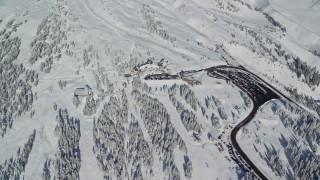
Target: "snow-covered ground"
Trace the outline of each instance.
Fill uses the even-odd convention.
[[[156,63],[162,59],[169,60],[165,72],[175,74],[185,70],[198,70],[220,65],[242,66],[261,77],[288,96],[287,88],[297,88],[297,93],[320,99],[320,88],[315,79],[320,77],[320,56],[313,51],[320,52],[320,25],[318,21],[320,14],[320,1],[314,0],[278,0],[216,0],[212,1],[200,0],[122,0],[0,0],[0,110],[0,179],[13,179],[15,175],[25,179],[49,179],[60,178],[101,179],[118,176],[118,179],[139,179],[140,175],[145,179],[239,179],[249,175],[232,159],[227,147],[230,142],[230,133],[233,127],[246,117],[251,111],[252,107],[239,88],[231,83],[203,75],[201,84],[192,86],[180,79],[144,81],[145,74],[160,73],[158,64],[145,66],[147,70],[139,75],[131,70],[136,66],[151,60]],[[245,128],[250,129],[250,138],[242,132],[238,134],[241,145],[268,178],[275,179],[280,177],[267,165],[267,161],[259,162],[259,152],[265,152],[265,147],[258,143],[255,137],[268,146],[272,144],[277,150],[281,160],[288,164],[288,172],[294,173],[292,162],[288,163],[283,145],[276,139],[282,136],[288,140],[293,132],[287,129],[271,109],[273,101],[263,106],[254,120]],[[290,66],[298,56],[310,68],[299,77],[298,70]],[[87,86],[93,91],[82,97],[73,95],[76,89]],[[153,128],[166,134],[158,137],[147,130],[150,126],[149,121],[158,125]],[[117,107],[107,113],[105,104],[112,102],[115,97],[119,102],[109,105]],[[151,166],[147,161],[144,152],[149,148],[153,162]],[[143,108],[152,107],[147,114],[155,118],[143,119]],[[168,113],[170,123],[161,124],[165,120],[156,118]],[[297,144],[304,148],[312,148],[301,139]],[[265,14],[275,19],[281,26],[272,24]],[[135,92],[143,93],[146,99],[137,99]],[[188,123],[184,122],[187,115],[194,117]],[[315,116],[315,107],[306,110]],[[34,141],[29,139],[35,129],[36,133]],[[319,158],[319,147],[315,146],[316,151],[315,155]],[[282,50],[288,59],[276,52]],[[136,118],[138,123],[133,130],[131,125],[135,123]],[[197,132],[196,126],[202,127],[201,132]],[[143,142],[149,146],[141,149]],[[252,127],[261,122],[260,128]],[[69,161],[73,164],[60,165]],[[151,103],[151,97],[158,100]],[[101,127],[114,127],[105,130]],[[155,108],[164,106],[165,110]],[[176,137],[168,140],[169,135]],[[303,131],[308,131],[307,125]],[[97,128],[95,123],[102,126]]]

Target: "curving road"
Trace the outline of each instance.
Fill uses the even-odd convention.
[[[231,131],[231,142],[234,148],[235,148],[242,158],[247,164],[255,173],[259,178],[264,180],[268,179],[254,164],[250,159],[244,152],[239,145],[236,139],[237,132],[244,126],[250,122],[253,119],[259,108],[261,106],[268,101],[275,99],[280,99],[279,93],[282,97],[282,95],[279,91],[275,90],[272,86],[257,76],[242,67],[222,66],[219,66],[206,69],[208,76],[215,78],[223,79],[231,82],[237,86],[242,90],[247,93],[252,100],[253,104],[253,108],[250,114]]]
[[[224,65],[216,66],[209,68],[196,71],[187,71],[191,73],[201,71],[206,71],[209,77],[223,79],[227,81],[230,81],[237,86],[243,91],[246,92],[251,99],[253,103],[253,108],[250,114],[242,121],[236,126],[232,129],[231,134],[231,144],[236,150],[249,167],[260,179],[265,180],[269,179],[254,165],[254,164],[250,159],[244,152],[237,141],[236,136],[239,130],[253,119],[257,112],[260,106],[273,99],[279,99],[282,97],[287,100],[296,104],[295,102],[294,102],[261,78],[247,70],[243,67],[238,67]],[[145,78],[147,80],[152,80],[156,79],[159,80],[176,79],[179,77],[176,75],[172,75],[166,76],[162,74],[157,74],[155,75],[150,75]]]

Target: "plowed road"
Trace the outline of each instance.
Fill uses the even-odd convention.
[[[260,179],[264,180],[268,179],[254,164],[241,148],[238,143],[236,137],[238,131],[252,120],[257,112],[260,106],[269,101],[273,99],[280,99],[280,96],[277,94],[283,95],[278,91],[276,90],[270,85],[257,76],[252,73],[241,67],[221,66],[217,66],[210,68],[206,69],[208,76],[215,78],[223,79],[231,82],[237,86],[243,91],[246,92],[253,102],[253,108],[250,114],[234,128],[231,132],[231,142],[233,147],[235,148],[242,158],[244,160]]]

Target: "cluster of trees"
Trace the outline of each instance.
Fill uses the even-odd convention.
[[[202,131],[202,125],[198,123],[196,115],[191,111],[193,110],[190,111],[184,107],[184,105],[176,98],[178,86],[175,84],[168,90],[169,98],[176,109],[179,114],[180,112],[180,118],[187,131],[192,131],[196,132],[200,134]],[[195,99],[194,92],[189,89],[191,91],[186,92],[185,89],[180,87],[180,95],[183,95],[184,97],[188,97],[192,96],[193,98],[192,99]],[[190,98],[185,98],[189,100],[190,100]]]
[[[8,21],[3,31],[1,31],[0,36],[1,36],[6,33],[6,30],[9,29],[9,31],[4,38],[7,38],[5,39],[9,38],[12,32],[16,32],[18,27],[22,25],[24,23],[20,22],[21,23],[16,22],[15,23],[16,19],[12,19]]]
[[[134,90],[141,90],[143,92],[148,93],[152,93],[152,89],[151,87],[147,85],[148,84],[144,82],[143,84],[141,80],[139,77],[134,77],[132,81],[132,86]]]
[[[137,57],[133,57],[132,53],[131,55],[130,53],[130,57],[129,61],[125,61],[120,64],[118,64],[117,69],[117,70],[121,70],[119,71],[118,72],[122,74],[123,73],[132,71],[132,70],[138,63],[138,59]]]
[[[59,86],[61,90],[66,87],[67,83],[67,81],[63,81],[59,80],[58,83]]]
[[[320,52],[317,52],[317,50],[315,50],[311,52],[316,56],[320,57]]]
[[[319,86],[320,82],[320,74],[318,70],[314,67],[309,66],[306,62],[301,61],[299,57],[295,57],[297,58],[293,58],[293,62],[292,63],[288,63],[288,66],[291,70],[297,74],[298,78],[300,78],[303,74],[305,82],[305,83],[309,85],[310,87],[315,86]]]
[[[26,69],[25,73],[26,81],[32,83],[36,86],[38,85],[39,79],[38,73],[37,73],[33,70]],[[21,63],[20,66],[22,66]]]
[[[20,51],[21,40],[17,37],[11,38],[12,27],[16,27],[15,24],[7,25],[7,28],[2,35],[0,35],[1,42],[0,45],[0,135],[3,137],[8,127],[11,128],[13,123],[14,119],[31,110],[35,95],[32,91],[32,84],[37,85],[39,80],[38,79],[38,75],[32,70],[26,70],[21,63],[20,65],[14,63],[18,56]]]
[[[94,50],[92,45],[91,45],[87,48],[89,49],[84,49],[83,52],[83,66],[85,67],[89,65],[91,63],[92,59],[97,59],[97,60],[99,59],[99,55],[98,51]]]
[[[103,172],[106,179],[115,177],[115,179],[122,179],[126,178],[135,179],[143,179],[142,167],[144,166],[147,174],[152,175],[153,157],[152,149],[144,137],[140,124],[132,114],[129,117],[129,104],[127,96],[123,89],[120,97],[111,96],[109,102],[105,104],[101,114],[96,122],[94,123],[93,134],[95,144],[94,145],[93,150],[96,156],[97,162],[100,168]]]
[[[298,102],[304,105],[310,109],[316,111],[319,115],[320,117],[320,107],[311,96],[308,96],[303,94],[299,94],[296,88],[292,88],[286,87],[285,88],[290,94],[293,99]]]
[[[113,94],[114,90],[114,86],[109,80],[107,74],[103,72],[103,68],[102,67],[101,68],[99,62],[98,65],[97,69],[93,73],[97,87],[98,94],[96,100],[94,97],[94,93],[90,92],[86,98],[86,101],[85,106],[83,110],[83,114],[87,116],[90,116],[96,113],[96,109],[99,107],[100,103],[104,100],[107,95],[109,95]],[[73,97],[73,103],[77,108],[81,103],[82,97],[75,95]],[[60,82],[58,83],[62,85],[60,86],[65,86],[66,82],[65,84],[62,80],[61,84]]]
[[[184,156],[184,162],[183,166],[184,172],[186,178],[191,179],[192,175],[192,164],[188,156]]]
[[[143,133],[139,124],[139,123],[131,113],[131,121],[129,127],[129,131],[128,131],[130,135],[128,142],[128,161],[127,161],[131,167],[130,174],[130,179],[143,179],[141,169],[142,165],[147,168],[149,169],[150,174],[152,174],[153,158],[153,154],[151,148],[148,143],[144,138]]]
[[[126,136],[128,133],[125,128],[125,125],[128,121],[128,103],[127,98],[124,91],[120,100],[114,96],[111,96],[109,102],[105,104],[103,109],[96,123],[94,123],[93,134],[95,144],[94,145],[93,150],[96,156],[97,163],[104,174],[104,177],[107,179],[114,177],[117,179],[123,179],[128,176],[127,152],[126,151]],[[140,168],[136,167],[136,173]]]
[[[73,98],[73,103],[77,108],[81,103],[81,98],[78,96],[74,95]]]
[[[96,113],[96,110],[99,105],[99,102],[94,99],[93,94],[92,92],[91,95],[90,93],[86,99],[85,108],[84,106],[83,113],[84,115],[88,116],[92,115]],[[76,101],[76,105],[77,103],[79,101]]]
[[[179,113],[180,113],[185,109],[183,104],[179,101],[178,101],[176,97],[178,87],[175,83],[174,85],[169,88],[168,87],[168,92],[169,98],[178,112]]]
[[[271,60],[276,61],[279,59],[276,57],[282,57],[287,61],[287,65],[290,70],[295,73],[298,77],[299,79],[303,75],[305,83],[311,87],[318,86],[319,86],[320,82],[320,74],[316,67],[309,66],[306,62],[301,61],[299,57],[294,57],[289,53],[285,52],[287,51],[281,47],[281,45],[274,42],[268,38],[265,39],[267,43],[274,45],[274,48],[268,48],[262,40],[264,39],[253,30],[247,30],[248,34],[255,38],[256,42],[259,42],[258,46],[251,47],[252,52],[256,52],[256,48],[258,47],[262,50],[261,51],[260,53],[264,56],[268,55],[269,56]]]
[[[288,179],[292,179],[294,177],[298,177],[301,179],[317,179],[320,174],[319,164],[320,162],[320,156],[317,154],[320,143],[320,134],[319,130],[320,124],[319,119],[313,116],[307,112],[303,110],[288,102],[283,102],[284,107],[278,104],[274,104],[272,108],[275,114],[279,116],[285,127],[291,130],[295,136],[288,139],[283,137],[279,140],[284,148],[284,150],[290,165],[293,171],[291,173],[287,173]],[[306,146],[301,146],[298,142],[302,142],[303,141]]]
[[[228,117],[226,113],[225,112],[224,107],[223,109],[222,104],[220,100],[213,96],[209,97],[208,95],[205,99],[205,104],[208,109],[211,107],[212,109],[216,109],[214,108],[217,107],[217,110],[219,115],[221,119],[226,120],[228,119]],[[213,113],[211,117],[211,121],[212,120],[216,119],[218,117]],[[213,121],[212,122],[212,124],[216,124]]]
[[[250,4],[246,3],[242,2],[244,1],[238,0],[233,0],[236,2],[242,3],[240,4],[247,6],[251,11],[252,9],[252,8]]]
[[[265,154],[263,155],[259,152],[260,157],[265,160],[267,164],[277,176],[288,179],[297,179],[295,178],[304,179],[317,179],[320,174],[320,171],[318,167],[320,162],[320,156],[315,154],[308,148],[302,146],[298,144],[298,139],[291,137],[287,139],[282,136],[279,140],[284,148],[284,152],[286,156],[288,161],[288,165],[292,167],[292,171],[288,169],[286,164],[282,161],[279,152],[275,150],[274,146],[269,147],[265,145]]]
[[[233,4],[229,2],[225,3],[224,2],[224,1],[219,0],[215,0],[217,4],[216,7],[221,9],[225,10],[225,9],[231,12],[237,12],[235,13],[239,12],[239,8],[237,7]]]
[[[36,135],[36,131],[34,130],[32,134],[30,135],[26,144],[24,144],[24,146],[22,150],[19,148],[16,154],[16,158],[12,157],[10,159],[5,161],[4,164],[0,165],[0,179],[20,179],[21,174],[23,173],[28,162],[29,155],[31,152]]]
[[[55,173],[55,177],[59,179],[79,179],[79,172],[81,165],[81,157],[79,145],[79,141],[81,136],[80,127],[80,121],[77,119],[75,119],[68,114],[67,109],[59,109],[59,113],[56,118],[58,123],[55,129],[55,133],[58,137],[58,152],[56,153],[56,157],[54,163]]]
[[[53,56],[58,59],[61,57],[61,52],[64,47],[66,47],[66,44],[62,44],[62,40],[67,40],[66,32],[63,27],[64,23],[60,16],[59,12],[51,12],[41,23],[38,27],[37,32],[37,37],[31,42],[30,47],[32,49],[31,53],[31,57],[29,59],[29,63],[33,64],[43,57],[47,59],[41,63],[40,68],[42,72],[48,73],[51,71],[51,67],[53,63]]]
[[[218,112],[221,118],[221,119],[226,120],[228,119],[228,117],[223,108],[219,107],[218,108]]]
[[[316,179],[319,177],[320,173],[319,165],[320,161],[320,157],[319,155],[315,155],[309,148],[305,148],[300,145],[298,145],[296,139],[293,137],[289,139],[285,139],[283,136],[280,140],[285,150],[285,153],[288,159],[288,161],[293,171],[292,173],[287,173],[287,178],[289,179],[293,179],[294,177],[298,177],[301,179]]]
[[[212,109],[210,108],[215,109],[215,107],[212,103],[212,98],[207,96],[205,99],[205,105],[207,109]]]
[[[246,31],[248,34],[249,35],[253,38],[254,38],[255,41],[259,43],[262,43],[263,38],[261,38],[263,37],[254,30],[252,29],[246,29]],[[246,26],[245,28],[247,28]]]
[[[136,103],[140,108],[140,114],[151,140],[153,147],[159,154],[159,160],[163,162],[163,170],[167,175],[169,179],[180,179],[180,174],[178,169],[174,160],[174,149],[177,147],[186,154],[187,152],[187,148],[184,141],[172,125],[170,116],[167,111],[163,104],[157,99],[151,97],[146,94],[141,94],[141,92],[135,89],[132,93]],[[189,165],[185,167],[193,167]]]
[[[172,42],[170,43],[174,43],[176,40],[176,38],[174,37],[170,37],[166,30],[164,30],[162,25],[161,21],[157,20],[154,18],[155,12],[149,5],[143,4],[142,4],[141,8],[140,13],[143,17],[143,19],[147,21],[146,24],[146,29],[151,33],[156,34],[163,39]]]
[[[228,119],[228,117],[223,108],[222,109],[222,104],[220,100],[213,96],[207,96],[205,99],[205,107],[208,109],[213,109],[213,110],[217,109],[217,113],[213,112],[210,117],[211,123],[214,128],[219,129],[223,126],[222,125],[220,121],[221,119],[226,120]]]
[[[114,90],[114,85],[110,82],[106,73],[103,73],[103,68],[99,66],[101,65],[98,63],[98,67],[96,71],[93,72],[95,80],[97,87],[98,94],[98,98],[94,99],[94,93],[90,92],[86,98],[86,101],[85,106],[83,110],[83,114],[87,116],[90,116],[96,113],[96,109],[99,107],[100,103],[104,100],[107,95],[109,95],[113,94]],[[77,108],[81,103],[81,101],[82,97],[75,95],[73,97],[73,103]],[[59,86],[61,87],[65,87],[66,85],[66,81],[59,81]]]
[[[285,32],[286,34],[286,28],[284,27],[277,21],[267,13],[265,12],[263,12],[264,15],[268,21],[276,27],[280,28],[284,34]],[[259,10],[257,11],[261,11],[261,12],[263,11]]]
[[[42,176],[43,180],[51,180],[51,175],[50,171],[51,161],[47,159],[46,158],[46,162],[44,164]]]
[[[93,72],[94,76],[96,82],[97,90],[101,92],[102,91],[104,91],[103,87],[106,86],[109,88],[106,90],[110,89],[111,83],[109,79],[108,80],[108,75],[102,71],[105,69],[99,65],[101,64],[98,62],[97,65],[98,66],[96,71]],[[110,94],[112,93],[111,91]]]
[[[274,48],[275,51],[279,57],[283,57],[287,60],[291,58],[292,57],[288,54],[285,53],[287,52],[283,49],[282,48],[280,44],[274,43],[276,48]]]
[[[40,69],[42,72],[49,73],[51,71],[51,67],[53,63],[53,56],[50,56],[46,58],[45,61],[40,64]]]
[[[259,42],[258,46],[252,47],[252,51],[255,52],[257,47],[261,48],[262,52],[260,53],[264,56],[268,54],[271,59],[271,60],[276,61],[278,60],[277,56],[282,57],[287,61],[287,65],[289,69],[295,73],[298,77],[299,78],[303,75],[305,83],[311,87],[318,86],[319,86],[320,82],[320,74],[316,67],[309,66],[306,62],[301,61],[299,57],[293,57],[290,53],[286,53],[286,50],[281,47],[281,45],[274,42],[268,38],[266,38],[266,42],[270,44],[273,44],[275,48],[269,48],[265,46],[262,37],[259,35],[253,30],[247,30],[248,34],[255,38],[256,42]],[[273,19],[273,18],[266,14],[267,17],[270,17],[267,19]],[[275,20],[270,20],[273,21]]]
[[[180,118],[183,124],[187,130],[188,131],[193,131],[198,133],[201,134],[203,127],[202,129],[202,125],[197,122],[197,118],[196,116],[193,112],[186,109],[185,109],[181,112],[180,117]]]
[[[126,68],[122,65],[126,63],[124,63],[125,56],[124,52],[121,50],[112,52],[111,49],[107,49],[105,52],[105,54],[110,56],[111,58],[113,68],[114,67],[115,67],[119,75],[122,75],[126,70]]]
[[[85,49],[84,48],[83,55],[83,59],[84,63],[83,64],[84,66],[88,66],[90,64],[91,60],[92,59],[89,59],[87,50]]]
[[[252,105],[252,101],[248,95],[246,94],[248,93],[246,93],[241,90],[239,92],[244,101],[245,106],[247,107],[251,107]]]
[[[220,122],[220,118],[213,113],[212,112],[211,118],[210,118],[212,126],[217,129],[220,129],[222,126]]]
[[[319,145],[320,147],[320,130],[319,132],[320,123],[319,118],[316,117],[298,108],[287,102],[283,102],[284,105],[286,109],[286,111],[282,109],[276,105],[272,108],[277,109],[275,110],[275,114],[279,116],[285,126],[286,127],[292,130],[295,134],[299,136],[306,141],[314,153],[316,153],[318,148]],[[296,114],[299,115],[295,118],[292,117],[292,114]],[[280,108],[278,109],[275,108]]]
[[[298,77],[299,78],[303,76],[304,78],[305,83],[311,87],[319,86],[320,82],[320,74],[316,67],[309,66],[306,62],[301,61],[299,57],[294,57],[291,53],[287,53],[285,49],[283,49],[281,45],[274,42],[270,39],[268,38],[264,38],[255,31],[253,30],[247,30],[247,33],[253,37],[258,44],[259,45],[254,45],[249,48],[253,51],[252,52],[260,54],[263,56],[267,56],[273,61],[278,61],[278,57],[283,58],[287,61],[287,65],[290,70],[295,73]],[[273,45],[273,47],[269,47],[265,45],[268,44]],[[258,47],[261,51],[259,52],[257,50]]]
[[[278,59],[275,53],[272,51],[273,49],[268,47],[264,42],[262,36],[257,34],[254,30],[250,31],[249,29],[248,34],[255,38],[255,41],[258,42],[258,45],[253,45],[251,48],[251,49],[254,54],[256,52],[258,54],[264,56],[262,57],[267,57],[273,62],[278,61]],[[260,52],[255,49],[258,48],[260,49]],[[253,32],[255,33],[252,33]]]
[[[284,54],[284,50],[276,48],[269,47],[268,45],[272,45],[273,43],[276,47],[277,45],[277,43],[273,42],[270,38],[266,37],[265,38],[262,34],[255,30],[251,28],[244,25],[240,24],[231,23],[233,26],[241,31],[245,31],[245,35],[248,35],[252,37],[254,41],[250,41],[250,43],[245,43],[245,45],[249,47],[249,48],[252,52],[262,56],[267,57],[274,62],[278,60],[277,55],[280,57],[282,57],[279,55],[285,56],[283,57],[288,58],[291,56]],[[270,31],[273,32],[277,31],[271,27],[270,26]],[[239,44],[239,42],[231,41],[232,42],[230,43]],[[265,28],[268,28],[268,26],[265,26]]]
[[[182,85],[180,85],[180,96],[182,96],[185,100],[192,108],[195,111],[197,111],[198,101],[196,97],[194,92],[190,89],[190,87],[184,84]]]
[[[277,21],[267,13],[262,11],[261,9],[257,8],[255,8],[255,10],[263,14],[268,21],[274,26],[278,28],[284,33],[286,33],[286,29],[283,25],[282,27],[282,24]],[[254,9],[247,3],[242,2],[244,1],[238,0],[233,0],[240,3],[242,3],[240,4],[247,6],[250,10]],[[219,0],[215,0],[217,1]]]
[[[283,177],[285,176],[287,171],[285,166],[281,159],[278,150],[277,152],[273,146],[269,147],[265,145],[265,150],[266,148],[265,154],[263,155],[260,153],[259,152],[260,157],[266,161],[267,165],[271,168],[273,172],[275,172],[277,176]],[[289,179],[291,179],[290,177]]]
[[[292,72],[296,73],[296,74],[299,79],[303,75],[305,83],[311,87],[314,86],[319,86],[320,82],[320,74],[316,67],[309,66],[306,62],[301,61],[299,57],[293,57],[293,55],[289,53],[286,53],[286,50],[282,48],[283,47],[279,44],[275,43],[270,40],[274,45],[275,47],[274,49],[277,54],[279,57],[283,57],[287,62],[287,65]]]
[[[106,55],[110,58],[112,62],[112,66],[115,67],[116,70],[119,76],[123,76],[124,73],[127,73],[131,71],[137,63],[138,62],[138,58],[132,56],[134,55],[130,54],[130,58],[127,62],[127,55],[121,50],[112,50],[112,46],[110,44],[109,47],[106,47],[105,52]],[[141,53],[140,56],[141,58]]]
[[[110,81],[108,77],[107,73],[103,72],[104,68],[100,66],[100,65],[99,61],[97,64],[98,64],[97,70],[93,72],[95,80],[98,93],[97,103],[98,104],[104,100],[107,95],[109,95],[113,94],[114,90],[114,86]]]

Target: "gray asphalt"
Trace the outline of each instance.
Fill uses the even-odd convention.
[[[215,78],[223,79],[231,82],[237,86],[243,91],[246,92],[251,99],[253,103],[253,108],[250,114],[235,127],[233,129],[231,132],[231,142],[233,147],[234,147],[241,157],[260,179],[264,180],[268,179],[256,166],[245,153],[240,146],[237,141],[236,136],[239,130],[244,126],[250,122],[255,116],[260,106],[269,101],[273,99],[280,99],[280,96],[275,91],[273,87],[272,87],[260,78],[252,73],[241,67],[221,66],[216,67],[209,68],[205,71],[207,71],[208,76]]]

